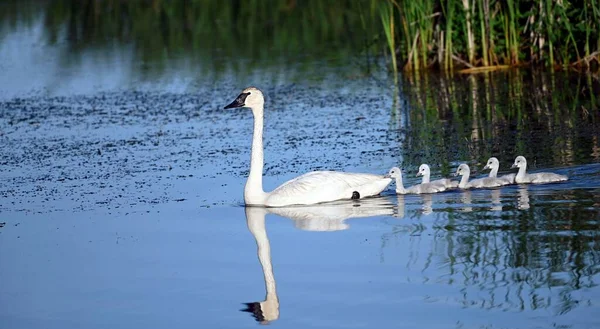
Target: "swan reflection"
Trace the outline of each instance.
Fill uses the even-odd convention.
[[[501,202],[501,193],[500,189],[493,189],[490,191],[491,197],[491,201],[492,205],[489,210],[496,211],[502,211],[503,208]]]
[[[433,198],[431,194],[423,194],[421,195],[422,201],[422,212],[424,215],[428,215],[432,213],[433,211],[433,206],[432,208],[433,202]]]
[[[278,208],[268,208],[268,212],[274,214],[293,220],[296,228],[309,231],[336,231],[348,229],[349,225],[344,221],[348,219],[375,216],[395,216],[397,213],[394,205],[387,197],[381,197],[377,198],[370,198],[353,201],[342,201],[331,203],[307,206],[284,207]]]
[[[523,210],[528,209],[530,208],[529,201],[529,195],[528,190],[526,186],[521,186],[518,191],[519,197],[518,195],[517,201],[517,205],[518,209]]]
[[[461,202],[463,206],[461,209],[462,212],[471,212],[473,211],[472,202],[472,192],[469,190],[463,190],[465,191],[461,192],[460,198],[460,202]]]
[[[248,228],[256,240],[258,257],[262,267],[264,277],[266,292],[265,300],[258,302],[246,303],[247,308],[242,310],[253,314],[254,318],[261,324],[266,324],[279,318],[279,302],[276,290],[276,286],[271,259],[270,245],[265,226],[265,216],[267,212],[267,208],[257,207],[246,207],[245,211]]]
[[[375,198],[346,202],[332,203],[320,205],[276,208],[252,207],[246,207],[245,212],[248,228],[256,241],[258,257],[262,267],[265,282],[266,296],[263,301],[246,303],[246,308],[241,311],[250,312],[256,320],[263,325],[279,319],[279,301],[276,289],[276,285],[271,258],[270,244],[266,230],[265,221],[266,214],[273,214],[291,219],[295,222],[295,227],[303,230],[318,231],[332,231],[343,230],[349,227],[345,220],[351,218],[378,216],[392,216],[396,214],[396,207],[386,198]],[[402,204],[403,210],[404,201],[399,199]]]

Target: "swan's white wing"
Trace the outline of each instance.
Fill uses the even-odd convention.
[[[516,174],[507,174],[497,178],[504,180],[508,182],[508,184],[514,184],[515,182],[515,178]]]
[[[286,182],[271,192],[267,199],[266,206],[279,206],[299,204],[312,204],[352,198],[353,192],[358,192],[361,198],[378,194],[386,188],[391,183],[391,179],[380,175],[357,173],[349,173],[329,171],[317,171],[308,173]]]
[[[498,187],[504,185],[506,185],[506,182],[500,179],[496,178],[489,177],[485,177],[485,178],[474,179],[469,182],[468,186],[472,188],[479,188],[494,187]]]
[[[546,183],[562,181],[567,181],[568,177],[563,175],[552,173],[547,172],[544,172],[540,173],[535,173],[527,175],[526,177],[528,177],[530,182],[533,183]]]
[[[453,188],[458,187],[458,182],[456,181],[451,181],[451,179],[443,178],[444,179],[440,179],[432,181],[429,183],[436,184],[440,185],[439,184],[443,185],[447,188]]]
[[[428,183],[424,183],[412,186],[406,189],[406,193],[409,194],[415,194],[436,193],[441,192],[446,190],[446,189],[445,185],[441,184],[437,184],[432,182]]]

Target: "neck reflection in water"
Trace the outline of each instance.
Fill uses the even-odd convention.
[[[345,219],[375,216],[397,216],[398,208],[389,200],[385,198],[373,198],[354,201],[347,201],[311,206],[304,206],[273,208],[256,207],[246,206],[245,211],[248,229],[256,240],[258,257],[263,270],[266,292],[266,296],[263,301],[246,303],[246,308],[241,311],[252,313],[254,318],[261,324],[267,324],[279,318],[279,302],[271,257],[271,250],[265,224],[265,218],[267,214],[273,214],[294,220],[296,228],[309,231],[336,231],[348,229],[349,225],[345,223]],[[403,199],[399,203],[404,204]]]
[[[248,228],[256,240],[258,257],[263,270],[266,290],[266,296],[264,301],[258,302],[246,303],[248,308],[241,310],[252,313],[255,319],[262,324],[266,324],[279,318],[279,302],[277,294],[275,281],[271,259],[270,245],[265,226],[265,216],[267,212],[267,208],[259,207],[246,207],[245,211]]]

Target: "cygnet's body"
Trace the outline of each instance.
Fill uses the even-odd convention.
[[[499,162],[497,158],[493,157],[490,157],[492,158],[489,158],[486,165],[483,169],[490,169],[489,178],[497,179],[500,184],[503,185],[514,184],[515,182],[515,174],[510,174],[497,177],[497,175],[499,168]]]
[[[458,187],[458,183],[459,182],[450,180],[451,179],[444,178],[432,181],[430,181],[430,167],[426,164],[422,164],[419,168],[419,170],[417,174],[417,176],[423,176],[422,180],[422,184],[429,183],[440,185],[440,184],[446,187],[447,188],[456,188]]]
[[[455,176],[463,175],[459,183],[458,187],[462,189],[477,188],[497,187],[500,186],[505,185],[500,182],[497,178],[492,178],[488,177],[476,179],[469,181],[470,171],[470,167],[466,164],[461,164],[457,169]]]
[[[527,162],[524,156],[517,156],[514,163],[510,168],[519,168],[518,172],[515,177],[515,182],[520,184],[523,183],[547,183],[564,181],[569,180],[567,176],[554,173],[546,172],[526,174]]]
[[[396,194],[415,194],[436,193],[441,192],[446,190],[445,186],[441,184],[437,184],[427,183],[415,185],[408,188],[404,188],[402,178],[402,174],[401,170],[397,167],[391,168],[387,177],[395,179],[396,183]]]

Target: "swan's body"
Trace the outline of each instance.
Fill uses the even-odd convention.
[[[511,174],[500,176],[502,177],[497,177],[498,169],[499,171],[499,162],[497,158],[493,157],[490,157],[486,165],[483,169],[490,169],[489,178],[493,178],[499,180],[497,181],[503,185],[514,184],[515,182],[515,174]]]
[[[515,177],[515,182],[520,184],[523,183],[547,183],[564,181],[568,180],[568,176],[553,173],[545,172],[529,174],[526,173],[527,162],[524,156],[517,156],[514,163],[510,168],[519,168],[518,172]]]
[[[318,171],[308,173],[286,182],[271,192],[264,192],[262,184],[262,173],[264,164],[263,145],[263,128],[264,98],[262,92],[255,88],[251,87],[245,89],[234,101],[224,108],[234,108],[247,107],[251,109],[254,117],[254,127],[251,157],[250,173],[244,189],[244,200],[247,205],[259,205],[271,207],[278,207],[290,205],[303,205],[320,203],[352,198],[357,195],[362,198],[379,194],[391,183],[391,179],[380,175],[326,171]]]
[[[488,177],[476,179],[469,181],[470,171],[470,167],[466,164],[461,164],[457,169],[455,176],[462,175],[462,177],[459,183],[458,187],[462,189],[477,188],[496,187],[501,186],[506,184],[496,178],[492,178]]]
[[[359,198],[376,195],[380,193],[391,183],[391,179],[386,178],[382,175],[378,175],[357,173],[347,173],[331,171],[315,171],[300,176],[284,183],[269,193],[265,193],[267,197],[264,205],[268,206],[305,205],[347,199],[351,199],[354,192],[358,192]]]
[[[396,194],[413,194],[436,193],[441,192],[446,190],[446,187],[442,184],[424,183],[409,187],[410,188],[404,188],[402,178],[402,173],[400,169],[396,167],[390,169],[388,176],[395,179],[396,183]]]
[[[458,183],[459,182],[450,180],[451,179],[444,178],[432,181],[430,181],[430,167],[426,164],[422,164],[419,168],[419,170],[417,174],[417,176],[423,176],[422,181],[423,184],[428,183],[439,185],[439,184],[443,185],[447,188],[454,188],[458,187]]]

